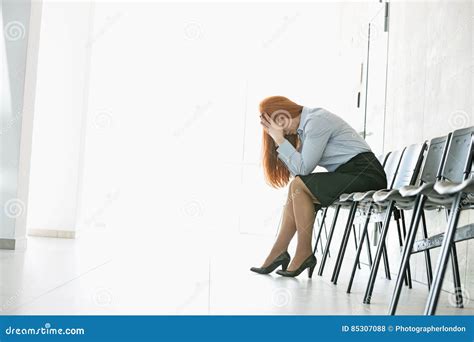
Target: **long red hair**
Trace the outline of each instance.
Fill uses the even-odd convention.
[[[283,187],[289,182],[290,176],[290,172],[284,163],[278,158],[277,147],[273,139],[263,129],[262,161],[265,179],[269,185],[275,188],[279,188]],[[281,96],[272,96],[266,98],[260,102],[259,109],[261,114],[266,113],[274,120],[288,124],[294,118],[301,114],[303,106],[299,105],[285,97]],[[298,148],[300,143],[297,134],[289,134],[284,137],[296,148]]]

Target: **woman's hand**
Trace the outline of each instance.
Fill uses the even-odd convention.
[[[279,145],[283,143],[285,139],[284,134],[284,127],[278,125],[268,114],[264,112],[260,117],[262,126],[266,133],[270,135],[276,144]]]

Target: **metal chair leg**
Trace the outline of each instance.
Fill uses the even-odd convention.
[[[337,252],[336,262],[334,264],[333,273],[332,271],[331,278],[331,282],[334,281],[334,277],[336,273],[337,266],[339,265],[339,261],[341,260],[341,254],[348,235],[350,235],[350,228],[351,228],[350,224],[352,216],[353,211],[354,213],[354,208],[355,202],[352,202],[350,207],[348,216],[347,217],[346,226],[344,227],[344,231],[342,235],[341,242],[341,244]]]
[[[350,232],[350,226],[349,224],[351,220],[352,214],[354,212],[354,208],[355,202],[353,202],[350,207],[350,209],[346,223],[341,240],[341,242],[336,259],[331,277],[331,282],[333,282],[335,276],[336,270],[340,260],[343,247],[347,237]]]
[[[357,236],[356,232],[355,225],[351,226],[353,227],[353,232],[355,247],[356,252],[358,248]],[[359,270],[361,268],[360,263],[361,262],[358,262],[358,266]],[[362,239],[361,241],[363,241]]]
[[[323,226],[324,228],[325,238],[327,242],[328,237],[327,226],[325,221]],[[321,251],[323,251],[323,246],[322,239],[320,240],[321,246]],[[328,257],[331,257],[330,251],[328,251]]]
[[[402,228],[403,240],[406,241],[407,237],[406,225],[404,211],[402,210],[400,210],[402,224]],[[412,280],[410,264],[408,264],[407,271],[407,278],[406,276],[407,281],[406,284],[410,290],[412,287]]]
[[[401,231],[400,218],[396,218],[397,232],[399,243],[400,248],[403,244],[403,240]]]
[[[382,231],[380,238],[380,241],[378,245],[373,265],[372,265],[369,279],[364,297],[364,303],[368,304],[370,303],[375,281],[377,274],[378,269],[383,252],[384,246],[384,242],[387,234],[391,216],[393,211],[394,205],[394,201],[390,201],[390,202],[387,208]]]
[[[463,193],[458,193],[455,197],[453,202],[448,226],[446,231],[444,237],[434,274],[432,286],[429,293],[424,313],[426,315],[433,315],[435,314],[442,285],[450,252],[458,222],[460,214],[460,206],[463,195]]]
[[[461,308],[463,308],[463,300],[462,295],[461,282],[459,272],[457,253],[455,244],[453,243],[452,247],[451,256],[452,271],[453,277],[453,282],[455,294],[456,302],[456,307]],[[448,208],[446,211],[445,209],[446,217],[446,221],[449,222],[449,214],[450,210]]]
[[[402,256],[400,266],[391,300],[391,303],[389,309],[389,315],[395,315],[404,279],[407,273],[406,272],[413,247],[415,241],[417,230],[421,217],[421,213],[423,209],[424,203],[426,200],[425,196],[421,195],[416,197],[411,222],[408,230],[405,244],[403,248]]]
[[[358,264],[360,268],[360,256],[363,246],[364,238],[365,240],[368,233],[368,227],[371,215],[371,211],[372,203],[370,203],[368,212],[365,221],[362,233],[361,233],[359,245],[357,249],[355,259],[352,270],[348,286],[346,292],[349,293],[351,292],[351,289],[357,268]]]
[[[341,207],[340,205],[336,205],[335,211],[334,214],[333,219],[329,233],[328,240],[327,238],[326,244],[318,271],[318,276],[322,276],[327,258],[332,238],[336,224],[339,212]]]
[[[382,253],[384,268],[386,279],[391,280],[390,268],[389,264],[387,251],[386,246],[387,245],[383,244],[382,249]]]
[[[431,259],[430,252],[431,251],[428,250],[424,251],[427,276],[428,289],[430,289],[432,282],[433,275],[432,270],[432,264]],[[424,239],[428,238],[427,228],[425,215],[423,210],[422,210],[421,214],[423,233],[423,237]]]
[[[403,246],[403,242],[406,234],[406,230],[403,224],[403,220],[402,211],[398,209],[399,213],[399,218],[398,216],[396,220],[398,236],[399,244],[400,248],[401,247]],[[405,285],[409,287],[410,288],[412,288],[411,276],[410,272],[410,268],[408,266],[407,273],[407,277],[405,277]],[[399,220],[402,219],[402,222],[403,228],[401,228]]]
[[[347,246],[350,236],[353,223],[357,209],[358,202],[352,203],[350,214],[346,226],[345,233],[346,233],[341,244],[341,249],[340,247],[339,253],[333,273],[331,281],[336,285],[344,257]]]
[[[321,241],[322,243],[321,234],[323,227],[326,215],[328,209],[327,207],[323,209],[323,212],[321,222],[319,226],[319,229],[315,243],[315,246],[313,250],[313,254],[316,254],[317,250],[318,242]]]
[[[395,222],[396,220],[397,229],[397,233],[399,242],[399,246],[402,247],[403,245],[403,239],[402,235],[401,230],[399,219],[399,218],[397,215]],[[405,277],[405,285],[409,286],[408,281],[408,277]]]
[[[384,270],[385,272],[386,278],[390,280],[391,278],[389,263],[388,258],[387,248],[385,244],[385,241],[380,241],[382,244],[382,254],[384,266]],[[382,227],[381,224],[379,224],[380,230],[379,229],[380,233],[382,231]]]
[[[372,258],[370,242],[369,238],[369,234],[367,232],[366,237],[366,242],[367,254],[368,258],[369,266],[372,267]]]
[[[463,308],[463,298],[462,294],[461,281],[458,262],[456,245],[457,244],[453,243],[451,249],[451,257],[453,272],[454,289],[455,293],[456,305],[457,308]]]

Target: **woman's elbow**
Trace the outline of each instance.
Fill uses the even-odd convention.
[[[314,170],[308,167],[304,167],[304,166],[300,168],[299,176],[300,175],[305,176],[311,174],[311,172]]]

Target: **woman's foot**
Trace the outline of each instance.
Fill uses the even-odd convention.
[[[310,249],[306,248],[297,248],[292,260],[287,269],[289,271],[293,271],[299,268],[305,260],[309,258],[313,253],[311,247]]]
[[[292,270],[287,269],[285,272],[285,270],[281,270],[277,271],[277,274],[287,277],[295,277],[302,273],[305,269],[308,269],[308,274],[309,278],[311,278],[315,267],[317,263],[316,257],[312,254],[304,260],[296,269]]]
[[[266,261],[262,267],[252,267],[250,270],[257,273],[262,274],[268,274],[272,272],[281,265],[282,266],[282,270],[286,270],[290,261],[291,257],[287,251],[285,251],[278,256],[270,262]]]
[[[265,260],[261,267],[267,267],[275,261],[275,259],[276,259],[283,254],[287,253],[289,255],[286,249],[277,247],[274,246]]]

